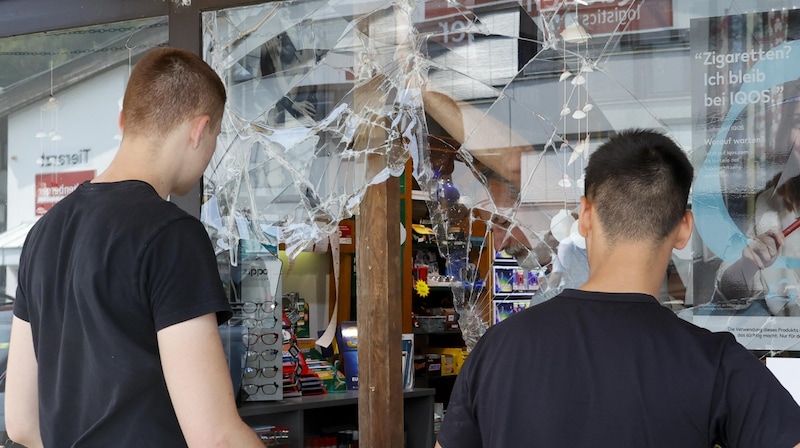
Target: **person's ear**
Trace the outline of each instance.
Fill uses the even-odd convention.
[[[679,250],[684,248],[690,240],[693,229],[694,221],[692,211],[687,210],[678,225],[674,244],[674,248]]]
[[[593,210],[592,203],[587,200],[585,196],[581,196],[580,201],[581,206],[578,215],[578,230],[581,236],[585,238],[589,235],[592,227],[592,220],[594,215]]]
[[[120,132],[124,134],[123,115],[124,111],[120,111],[119,115],[118,116],[118,127],[120,131]]]
[[[210,122],[210,117],[207,115],[202,115],[195,118],[190,121],[190,133],[189,137],[190,139],[191,147],[195,149],[199,147],[203,136],[203,134]]]

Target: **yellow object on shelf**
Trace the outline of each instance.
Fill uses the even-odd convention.
[[[451,375],[458,374],[464,362],[466,355],[462,348],[450,347],[428,347],[424,351],[431,353],[442,355],[442,366],[441,375]]]
[[[430,228],[420,224],[412,224],[412,230],[416,233],[417,233],[421,235],[434,235],[434,231]]]

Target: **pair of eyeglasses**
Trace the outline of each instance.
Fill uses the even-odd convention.
[[[268,316],[260,319],[254,318],[246,318],[242,319],[242,323],[245,327],[250,328],[274,328],[277,322],[278,322],[278,318],[273,315]]]
[[[247,351],[245,355],[248,362],[256,362],[259,358],[265,361],[271,361],[276,359],[278,354],[283,352],[282,350],[274,349],[268,349],[270,350],[258,351]]]
[[[246,345],[248,347],[252,346],[258,343],[259,340],[267,345],[271,345],[276,343],[279,339],[281,335],[275,332],[270,333],[258,334],[249,332],[243,335],[243,341]]]
[[[260,375],[267,378],[274,378],[277,374],[280,369],[276,366],[267,367],[257,368],[248,367],[244,369],[243,374],[244,378],[251,379],[256,377]]]
[[[260,310],[264,311],[266,313],[273,313],[277,305],[274,301],[257,302],[255,301],[247,301],[243,302],[232,302],[231,305],[235,308],[241,308],[242,312],[248,314],[253,314]]]
[[[260,391],[267,395],[272,395],[276,393],[281,386],[277,383],[269,383],[261,385],[251,384],[242,385],[242,388],[247,395],[251,396],[256,394]]]

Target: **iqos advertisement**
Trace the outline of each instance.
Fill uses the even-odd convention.
[[[800,241],[800,150],[800,49],[800,42],[790,40],[800,26],[800,15],[794,10],[699,19],[691,21],[692,83],[693,141],[696,175],[692,199],[697,234],[702,242],[701,252],[694,256],[694,306],[688,319],[711,330],[731,331],[743,345],[754,350],[796,350],[800,345]]]

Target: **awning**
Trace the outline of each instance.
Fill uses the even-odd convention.
[[[36,221],[24,223],[10,229],[0,234],[0,265],[5,266],[17,266],[19,263],[20,253],[28,233]]]

